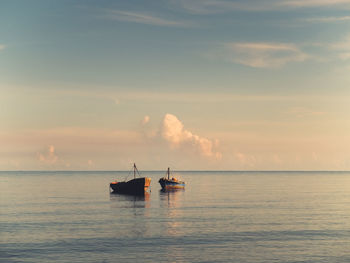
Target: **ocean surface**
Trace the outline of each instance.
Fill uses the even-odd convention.
[[[129,172],[0,172],[0,263],[25,262],[171,262],[309,262],[350,262],[350,172],[174,172],[175,176],[186,181],[186,189],[182,191],[162,193],[158,181],[166,172],[141,172],[141,176],[152,177],[151,192],[143,197],[110,194],[109,185],[110,181],[124,179]]]

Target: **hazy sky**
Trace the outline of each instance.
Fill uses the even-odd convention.
[[[104,1],[68,1],[60,0],[27,1],[5,0],[0,2],[0,170],[126,170],[136,161],[140,170],[165,169],[169,166],[174,169],[205,170],[350,170],[350,0],[212,0]]]

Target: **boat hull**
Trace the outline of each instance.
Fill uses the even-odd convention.
[[[185,183],[181,181],[175,181],[164,178],[161,178],[159,181],[160,184],[163,190],[178,189],[184,189],[185,187]]]
[[[149,188],[151,180],[151,178],[143,177],[141,178],[136,178],[126,182],[114,182],[110,183],[110,188],[112,189],[113,193],[134,194],[144,194],[145,191]]]

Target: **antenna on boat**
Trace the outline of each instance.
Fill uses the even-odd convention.
[[[168,177],[168,181],[170,178],[170,168],[168,166],[168,172],[167,170]]]

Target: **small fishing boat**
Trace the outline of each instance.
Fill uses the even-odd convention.
[[[162,190],[179,189],[184,189],[185,187],[185,182],[179,180],[173,177],[170,180],[170,168],[168,168],[167,173],[167,178],[165,177],[159,179],[159,182],[162,188]]]
[[[145,193],[145,192],[149,187],[151,182],[151,178],[146,177],[142,177],[136,178],[136,172],[139,176],[140,175],[135,163],[134,162],[133,171],[134,175],[134,179],[127,181],[117,182],[117,181],[110,183],[110,187],[113,191],[113,193],[132,194],[137,195],[141,195]]]

